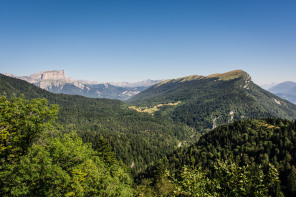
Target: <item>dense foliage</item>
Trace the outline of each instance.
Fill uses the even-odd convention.
[[[235,165],[248,169],[248,176],[259,177],[261,172],[267,176],[271,165],[278,171],[281,185],[276,184],[270,192],[274,195],[280,196],[282,191],[286,196],[296,196],[296,154],[296,122],[279,119],[260,119],[258,120],[249,120],[237,121],[229,125],[220,126],[202,136],[197,143],[185,149],[180,149],[176,151],[162,160],[156,165],[152,166],[143,174],[139,176],[139,179],[150,178],[154,178],[154,183],[163,175],[166,169],[180,177],[180,173],[184,165],[196,168],[200,167],[207,176],[211,179],[216,179],[217,175],[215,167],[219,161],[234,162],[228,166]],[[229,184],[227,180],[221,179],[220,184]],[[224,178],[225,176],[220,176]]]
[[[0,163],[2,165],[6,162],[14,162],[18,160],[22,156],[26,154],[36,139],[40,138],[40,137],[44,131],[52,128],[52,124],[58,112],[58,107],[53,105],[48,108],[46,99],[35,99],[30,102],[21,98],[15,98],[10,101],[7,100],[6,97],[0,97],[0,140],[0,148],[1,152],[0,154],[1,158]]]
[[[229,123],[235,120],[250,118],[277,117],[291,120],[296,118],[296,106],[262,89],[252,82],[248,74],[242,71],[233,71],[228,73],[206,77],[198,76],[193,76],[171,80],[155,85],[126,101],[130,104],[140,106],[154,106],[159,104],[174,103],[180,101],[182,102],[175,106],[167,106],[163,107],[158,111],[154,113],[156,117],[168,116],[175,120],[196,128],[197,130],[202,131],[206,129],[211,129],[219,125]]]
[[[195,130],[183,124],[175,123],[171,120],[167,118],[157,118],[145,113],[140,113],[128,108],[128,106],[121,101],[108,99],[95,99],[79,96],[75,96],[59,94],[53,94],[32,85],[24,81],[1,75],[0,76],[0,94],[3,94],[10,98],[24,94],[27,99],[42,98],[46,98],[50,104],[58,104],[60,108],[60,113],[57,122],[64,126],[64,131],[70,132],[74,129],[84,142],[91,142],[94,149],[97,149],[98,143],[101,136],[108,140],[118,160],[122,160],[126,164],[132,167],[133,172],[144,170],[149,163],[156,161],[174,150],[180,143],[183,146],[197,140],[200,135]]]
[[[0,185],[0,195],[3,196],[132,196],[132,180],[126,170],[113,159],[108,157],[111,153],[102,145],[99,147],[105,152],[95,151],[91,148],[91,144],[85,144],[75,133],[63,134],[56,131],[54,121],[57,114],[57,106],[48,106],[46,99],[35,99],[30,102],[21,98],[12,99],[10,102],[4,97],[0,97]],[[114,162],[105,162],[112,160]],[[103,158],[102,154],[106,155]]]
[[[248,89],[242,88],[246,82],[244,78],[214,78],[213,87],[220,83],[221,95],[216,95],[219,88],[212,91],[212,97],[199,97],[200,101],[193,96],[196,92],[192,87],[188,92],[193,91],[192,102],[188,99],[175,106],[167,106],[152,115],[131,110],[121,101],[106,99],[92,99],[79,96],[55,95],[22,81],[0,75],[0,93],[7,96],[0,97],[0,196],[7,196],[270,196],[296,196],[296,122],[282,119],[269,118],[265,119],[244,119],[230,124],[219,126],[213,130],[205,132],[198,142],[188,147],[176,149],[179,144],[187,145],[197,141],[199,136],[195,130],[180,123],[174,123],[167,115],[176,120],[178,116],[172,116],[179,111],[185,120],[178,120],[199,128],[207,128],[207,118],[205,113],[215,113],[216,123],[230,122],[227,118],[223,119],[222,114],[226,117],[230,110],[235,111],[233,120],[249,112],[253,116],[272,116],[276,112],[281,116],[293,117],[294,105],[278,100],[281,104],[275,102],[275,97],[266,100],[259,90],[252,92],[256,85],[248,81]],[[192,80],[183,79],[182,83],[191,83],[196,79]],[[30,100],[14,97],[23,94]],[[134,185],[129,173],[136,175]],[[212,80],[203,78],[207,85]],[[195,120],[189,121],[193,112]],[[151,163],[148,169],[142,172],[149,163]],[[179,96],[185,95],[180,89]],[[60,114],[58,114],[58,105],[47,104],[59,104]],[[267,98],[270,93],[263,92]],[[256,101],[257,97],[264,100]],[[271,111],[265,111],[269,106]],[[40,97],[47,99],[33,99]],[[225,102],[221,106],[218,102]],[[77,134],[71,130],[78,130]],[[201,110],[198,114],[195,110]]]
[[[178,177],[168,171],[157,179],[155,184],[150,180],[145,179],[142,184],[138,186],[136,191],[139,196],[239,196],[237,197],[246,196],[269,196],[269,194],[273,194],[276,196],[282,196],[283,194],[277,189],[280,182],[278,176],[278,172],[273,165],[269,166],[265,173],[259,165],[256,175],[252,174],[249,166],[238,166],[230,160],[223,162],[218,161],[214,164],[214,168],[210,173],[199,168],[189,168],[185,165]]]

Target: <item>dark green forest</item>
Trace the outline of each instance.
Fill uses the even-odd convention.
[[[27,99],[42,98],[46,98],[50,104],[58,104],[60,109],[57,122],[63,126],[63,131],[67,132],[76,131],[78,135],[82,138],[84,142],[91,142],[95,149],[101,136],[107,139],[111,145],[112,149],[115,153],[118,160],[122,160],[127,166],[133,166],[132,171],[135,172],[145,169],[148,164],[161,158],[174,150],[182,142],[183,147],[190,144],[197,140],[200,135],[196,130],[180,123],[176,123],[168,118],[157,118],[145,113],[140,113],[133,110],[129,109],[127,105],[121,101],[110,99],[96,99],[77,96],[58,94],[54,94],[34,86],[24,81],[1,75],[0,76],[0,93],[8,98],[23,95]]]
[[[58,126],[55,121],[58,113],[58,106],[54,105],[49,105],[45,99],[34,99],[30,101],[19,98],[7,100],[3,95],[0,99],[0,190],[0,196],[132,196],[133,192],[132,187],[132,180],[126,167],[112,157],[113,153],[109,151],[103,139],[100,140],[101,147],[97,150],[92,149],[91,144],[85,143],[79,138],[75,132],[68,133],[64,133],[57,130]]]
[[[294,119],[295,106],[282,100],[278,100],[281,104],[275,102],[276,97],[268,93],[257,90],[253,92],[249,91],[257,86],[251,82],[247,82],[249,89],[244,88],[246,81],[238,72],[233,75],[213,76],[203,81],[204,85],[213,83],[213,88],[220,84],[219,88],[211,89],[202,97],[195,91],[200,86],[192,84],[188,90],[188,94],[192,91],[192,101],[179,99],[186,96],[181,90],[178,94],[179,98],[168,100],[162,103],[182,101],[178,106],[165,106],[153,114],[137,112],[121,101],[109,99],[94,99],[77,96],[50,93],[23,81],[0,75],[0,196],[7,196],[296,196],[296,171],[295,167],[296,141],[296,123]],[[206,114],[214,112],[222,121],[217,121],[215,130],[208,126]],[[196,77],[180,79],[185,83],[195,81]],[[229,110],[234,111],[234,118],[229,120]],[[178,121],[178,112],[185,117]]]
[[[232,122],[235,120],[250,118],[277,117],[291,120],[296,119],[296,107],[295,105],[276,96],[264,90],[252,82],[250,76],[243,71],[238,70],[206,77],[200,76],[191,76],[178,79],[169,80],[156,85],[134,96],[127,101],[129,104],[139,106],[154,106],[160,104],[173,103],[181,101],[181,103],[175,106],[168,106],[162,107],[159,111],[155,112],[155,116],[160,117],[168,116],[175,121],[184,123],[202,132],[207,129],[211,129],[216,126]]]
[[[265,195],[280,196],[295,196],[296,194],[296,137],[296,121],[291,121],[280,119],[250,119],[246,120],[240,120],[228,125],[222,125],[213,130],[208,132],[201,137],[198,142],[187,148],[177,150],[160,161],[155,165],[149,167],[145,172],[138,175],[137,179],[143,184],[143,180],[151,180],[150,186],[157,191],[157,183],[163,180],[166,174],[166,170],[175,175],[179,180],[182,180],[182,169],[186,166],[192,169],[201,169],[210,180],[219,180],[220,189],[214,188],[207,188],[207,193],[213,193],[217,192],[227,196],[242,196],[234,193],[230,195],[232,188],[240,190],[234,186],[240,181],[244,181],[243,177],[236,176],[233,185],[228,185],[231,178],[226,174],[232,171],[228,168],[221,176],[220,169],[216,167],[226,165],[229,167],[234,166],[237,168],[245,168],[246,174],[250,177],[257,177],[261,173],[268,174],[272,167],[276,169],[279,179],[270,191]],[[249,194],[246,196],[253,196],[255,188],[249,188]],[[240,172],[241,169],[234,169],[234,173]],[[269,180],[264,179],[263,183]]]

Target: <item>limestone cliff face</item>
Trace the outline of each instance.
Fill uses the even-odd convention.
[[[29,76],[22,76],[20,77],[9,74],[5,75],[10,76],[20,79],[24,80],[41,88],[49,91],[55,93],[61,93],[75,95],[80,95],[93,98],[107,98],[125,100],[142,91],[158,81],[149,80],[135,83],[117,83],[121,85],[113,85],[110,83],[101,83],[85,81],[81,81],[70,78],[67,78],[64,70],[55,70],[53,71],[44,71],[33,74]]]
[[[64,70],[56,70],[52,71],[44,71],[33,74],[28,77],[24,77],[23,79],[29,82],[34,84],[39,87],[43,89],[49,90],[49,91],[53,88],[57,88],[61,89],[66,84],[72,84],[82,89],[84,88],[83,84],[78,83],[75,81],[67,78]]]
[[[31,78],[32,81],[38,82],[46,80],[56,80],[54,81],[58,80],[67,81],[67,78],[64,70],[59,70],[61,71],[45,71],[33,74],[28,77]]]
[[[68,85],[72,85],[80,89],[84,89],[85,85],[82,83],[73,79],[67,77],[64,70],[55,70],[53,71],[44,71],[33,74],[29,76],[23,76],[19,77],[17,76],[13,76],[13,77],[21,79],[33,84],[43,89],[50,91],[52,91],[52,89],[60,89],[62,93],[63,86]],[[5,74],[8,76],[13,75],[9,74]]]
[[[67,78],[65,74],[64,70],[60,70],[62,71],[47,71],[42,73],[41,76],[41,80],[65,80],[66,82]]]

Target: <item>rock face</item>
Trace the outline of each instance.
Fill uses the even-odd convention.
[[[68,81],[64,70],[59,70],[61,71],[45,71],[36,73],[29,76],[25,76],[19,77],[16,78],[22,79],[31,83],[36,83],[42,81],[48,80],[55,81]],[[5,74],[8,76],[12,76],[13,75],[9,74]],[[13,77],[17,77],[15,76],[13,76]]]
[[[53,71],[44,71],[33,74],[29,76],[24,76],[20,77],[12,76],[23,80],[24,80],[37,86],[43,89],[56,93],[63,93],[63,91],[57,92],[53,91],[53,89],[61,89],[67,84],[71,84],[81,89],[85,89],[84,84],[70,78],[69,79],[67,78],[64,70],[55,70]],[[10,74],[5,74],[8,75]]]
[[[41,73],[41,80],[67,80],[67,78],[65,74],[64,70],[60,71],[48,71]]]
[[[61,93],[73,95],[80,95],[93,98],[107,98],[124,100],[128,99],[144,90],[157,83],[161,80],[149,80],[140,82],[132,83],[125,82],[117,83],[104,83],[90,82],[81,80],[79,81],[71,78],[67,78],[64,70],[56,70],[52,71],[44,71],[33,74],[29,76],[22,76],[20,77],[9,74],[4,75],[24,80],[35,85],[36,86],[54,93]]]

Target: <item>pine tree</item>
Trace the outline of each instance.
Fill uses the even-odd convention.
[[[101,135],[97,143],[96,150],[98,152],[98,156],[102,158],[106,164],[109,164],[110,166],[116,164],[118,164],[118,162],[116,158],[114,153],[112,152],[111,147],[107,139],[106,139],[102,136]]]

